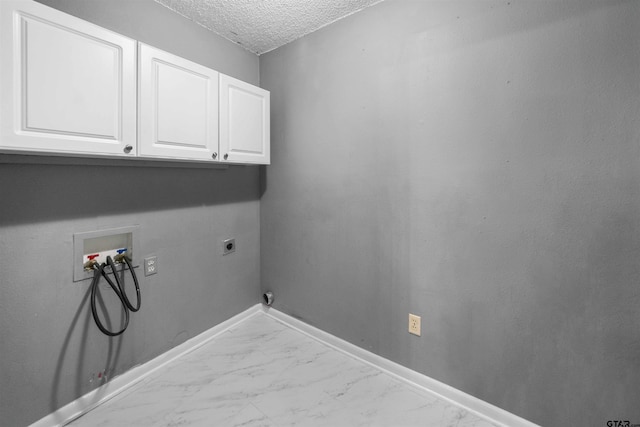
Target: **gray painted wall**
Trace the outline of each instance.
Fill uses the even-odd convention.
[[[111,377],[160,354],[259,302],[259,169],[255,167],[231,167],[226,170],[206,168],[118,166],[107,160],[85,165],[75,162],[65,165],[17,163],[14,156],[1,156],[0,165],[0,383],[0,425],[24,427],[101,384],[97,373],[106,371]],[[158,255],[159,273],[147,278],[141,277],[142,311],[133,314],[129,328],[121,338],[110,339],[99,332],[91,317],[88,301],[89,282],[72,283],[73,233],[134,224],[140,224],[140,240],[136,249],[139,256]],[[259,77],[257,57],[150,0],[125,1],[121,0],[46,0],[50,5],[118,32],[255,84]],[[234,235],[238,245],[236,254],[222,257],[220,240]],[[99,191],[102,197],[96,198],[92,191]]]
[[[356,344],[544,426],[584,425],[603,426],[612,418],[640,422],[638,399],[640,340],[640,1],[427,1],[389,0],[260,57],[261,83],[272,95],[272,164],[267,170],[261,207],[262,287],[275,291],[275,307]],[[408,312],[422,315],[422,337],[412,336],[406,332]]]

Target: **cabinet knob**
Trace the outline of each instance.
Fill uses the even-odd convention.
[[[227,160],[228,159],[228,155],[226,152],[224,155],[224,160]]]
[[[212,158],[215,159],[217,158],[217,152],[215,152],[212,154]]]
[[[131,145],[126,145],[123,150],[125,153],[129,153],[133,150],[133,146]]]

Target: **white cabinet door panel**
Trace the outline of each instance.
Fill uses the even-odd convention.
[[[246,163],[269,164],[270,160],[270,93],[265,90],[225,75],[220,74],[220,152],[224,161],[232,163]]]
[[[139,103],[140,155],[147,157],[182,158],[214,161],[217,157],[218,145],[218,72],[182,58],[140,43],[139,52],[139,78],[140,96]]]
[[[2,114],[0,147],[23,151],[59,152],[73,154],[102,154],[131,156],[136,154],[136,80],[135,41],[35,2],[1,0],[0,5],[2,74],[0,80],[2,99]]]

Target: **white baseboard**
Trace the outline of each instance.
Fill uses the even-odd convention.
[[[359,347],[272,308],[264,309],[267,315],[341,352],[381,370],[404,382],[427,391],[442,399],[461,407],[470,412],[493,423],[507,427],[540,427],[531,422],[493,405],[429,377],[384,358]]]
[[[73,401],[31,425],[31,427],[47,427],[62,426],[76,419],[141,381],[152,373],[162,368],[171,362],[191,352],[204,345],[220,334],[251,317],[262,312],[261,305],[257,304],[248,309],[175,347],[149,361],[113,378],[109,382]]]
[[[250,308],[147,362],[137,366],[34,423],[30,427],[49,427],[62,426],[76,419],[141,381],[166,365],[206,344],[214,338],[234,326],[258,314],[263,313],[310,337],[319,341],[347,355],[381,370],[392,376],[413,386],[421,388],[440,398],[459,406],[493,423],[507,427],[538,427],[537,425],[504,410],[424,375],[363,349],[272,308],[267,308],[261,304],[256,304]]]

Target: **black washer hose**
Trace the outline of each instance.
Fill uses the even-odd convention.
[[[111,269],[116,280],[116,283],[125,304],[130,311],[135,312],[139,311],[141,303],[141,297],[139,285],[137,277],[131,264],[127,256],[123,256],[122,258],[127,265],[130,272],[134,281],[136,291],[137,301],[137,306],[135,307],[132,305],[125,291],[124,272],[125,269],[123,267],[122,278],[122,283],[120,280],[117,273],[115,264],[110,256],[107,256],[106,260]]]
[[[109,278],[104,270],[105,264],[97,264],[91,286],[91,307],[94,319],[97,326],[103,333],[109,336],[117,336],[123,333],[126,329],[129,323],[130,317],[129,310],[127,307],[121,294],[114,284]],[[105,327],[100,320],[97,312],[96,303],[96,297],[98,285],[101,276],[105,278],[111,287],[118,296],[123,306],[125,313],[125,323],[123,328],[117,332],[112,332]]]

